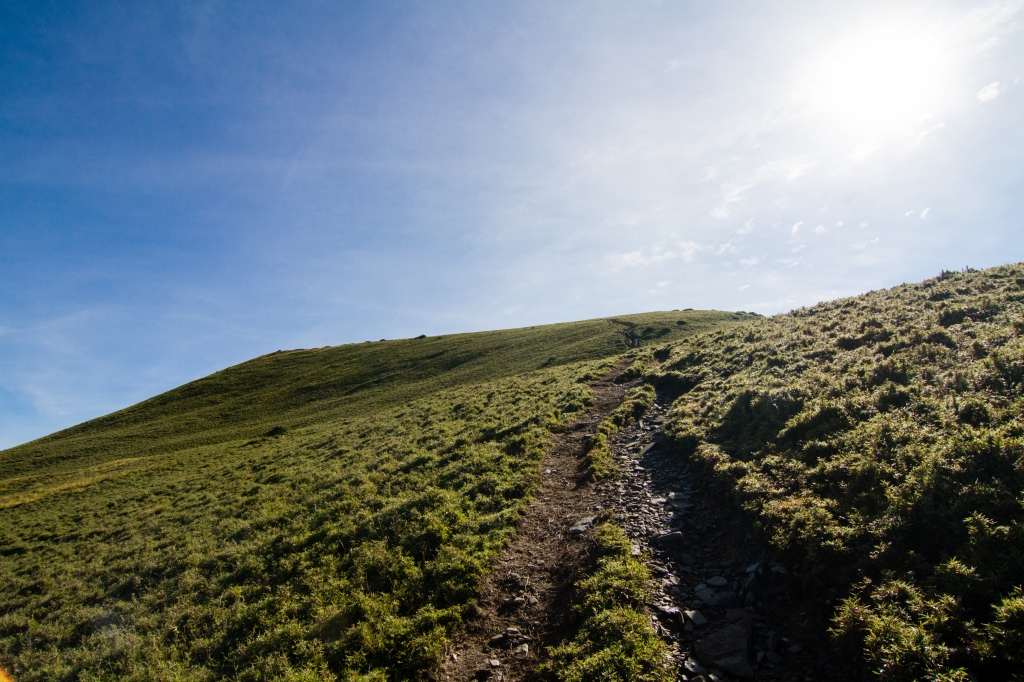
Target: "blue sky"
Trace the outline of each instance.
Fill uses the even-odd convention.
[[[935,275],[943,268],[982,267],[1024,260],[1024,51],[1022,2],[667,2],[5,3],[0,8],[0,447],[11,446],[125,406],[250,357],[280,349],[527,325],[625,313],[690,307],[773,312]]]

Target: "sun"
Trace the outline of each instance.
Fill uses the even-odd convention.
[[[805,63],[799,98],[813,117],[854,132],[875,136],[897,131],[913,125],[932,112],[939,102],[948,68],[945,51],[938,37],[914,27],[884,26],[856,32],[838,39]]]

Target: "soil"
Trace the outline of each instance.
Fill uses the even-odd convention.
[[[618,384],[614,381],[631,362],[627,359],[593,386],[595,407],[556,436],[542,464],[542,480],[497,568],[483,581],[476,615],[454,641],[437,674],[438,680],[507,682],[537,680],[548,648],[563,642],[572,632],[569,604],[571,585],[576,577],[591,566],[592,532],[579,532],[579,522],[611,520],[624,529],[656,578],[657,588],[648,606],[654,628],[672,647],[681,680],[713,682],[717,680],[853,680],[857,671],[828,651],[826,628],[834,603],[803,595],[792,575],[800,568],[772,561],[721,492],[703,485],[684,460],[658,442],[669,402],[662,395],[639,423],[619,431],[609,440],[621,474],[596,484],[589,483],[585,456],[598,424],[620,403],[627,389],[640,382]],[[731,674],[692,654],[700,641],[720,638],[729,626],[733,632],[746,632],[747,670],[744,675]]]
[[[600,514],[603,504],[596,488],[588,480],[586,454],[600,422],[620,404],[627,389],[637,383],[616,384],[615,380],[633,361],[628,358],[592,385],[595,406],[555,436],[542,464],[542,476],[532,502],[521,517],[516,534],[503,554],[497,567],[482,583],[476,616],[452,644],[437,675],[442,680],[490,679],[494,682],[536,679],[538,666],[547,648],[561,641],[570,625],[568,603],[570,583],[582,566],[587,564],[592,543],[586,536],[570,534],[570,530],[577,522]],[[494,637],[502,637],[502,641],[490,643]]]

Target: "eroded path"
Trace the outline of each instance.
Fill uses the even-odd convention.
[[[595,487],[587,481],[586,452],[600,422],[621,403],[626,390],[634,384],[615,384],[615,380],[632,360],[625,361],[592,385],[595,405],[563,432],[555,435],[542,465],[542,477],[533,501],[524,512],[515,535],[494,571],[484,580],[477,617],[468,623],[463,635],[455,640],[438,676],[443,680],[463,681],[474,679],[504,682],[534,678],[547,646],[559,642],[568,626],[568,587],[580,566],[586,563],[590,544],[574,526],[599,515],[604,504]]]
[[[640,423],[616,433],[611,442],[622,475],[595,486],[604,506],[644,554],[658,585],[649,607],[658,633],[673,644],[682,680],[849,680],[854,672],[828,657],[825,634],[830,603],[803,597],[790,578],[791,567],[771,561],[761,546],[752,540],[742,520],[735,515],[723,493],[704,487],[679,455],[657,443],[669,406],[660,398]]]
[[[648,606],[655,630],[673,647],[681,681],[712,682],[719,680],[850,680],[855,671],[827,657],[825,632],[830,604],[801,597],[789,576],[792,568],[770,560],[720,493],[704,487],[682,458],[658,443],[668,406],[661,396],[640,422],[615,433],[609,441],[621,474],[593,485],[587,482],[585,454],[598,425],[621,401],[626,390],[639,382],[615,385],[614,380],[630,363],[626,361],[594,385],[595,407],[554,439],[542,465],[543,477],[534,501],[526,510],[516,533],[497,567],[483,584],[479,613],[454,644],[439,673],[440,680],[508,682],[536,679],[547,648],[562,642],[571,631],[568,600],[571,581],[589,565],[590,523],[608,518],[624,529],[653,572],[657,588]]]

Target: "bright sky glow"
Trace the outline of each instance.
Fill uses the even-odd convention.
[[[839,131],[871,135],[882,135],[902,130],[934,112],[949,98],[951,87],[949,49],[941,44],[940,37],[913,26],[882,26],[852,33],[838,40],[820,55],[809,62],[803,94],[813,113],[837,124]]]
[[[983,267],[1024,259],[1024,40],[1024,0],[866,0],[843,3],[663,0],[453,3],[176,0],[42,3],[16,0],[0,4],[0,448],[104,414],[245,359],[279,349],[520,326],[642,311],[694,307],[771,313],[934,275],[944,268]]]

